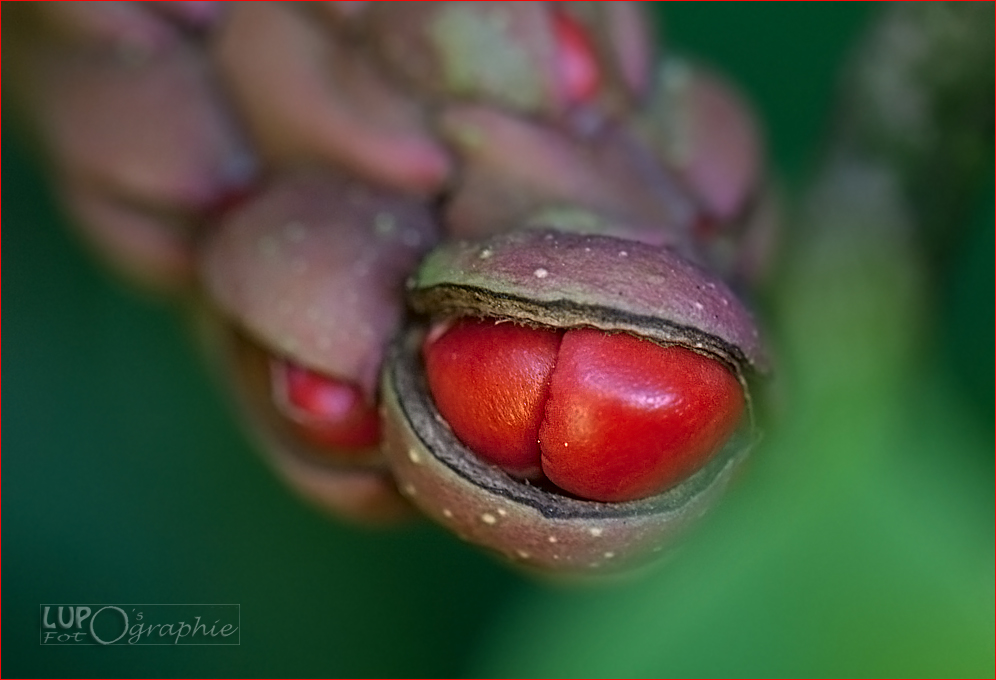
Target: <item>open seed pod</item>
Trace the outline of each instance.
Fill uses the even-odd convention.
[[[587,329],[634,336],[664,348],[678,348],[717,363],[730,375],[744,402],[731,432],[690,470],[649,496],[618,502],[586,500],[542,481],[522,480],[485,461],[462,442],[436,406],[420,351],[428,331],[413,329],[392,347],[382,378],[385,447],[400,488],[422,511],[465,538],[531,568],[564,572],[610,571],[629,565],[660,549],[674,533],[702,514],[720,494],[758,436],[752,417],[752,383],[767,367],[757,330],[749,314],[724,283],[668,249],[602,235],[583,235],[536,229],[500,234],[480,243],[452,242],[438,248],[425,261],[410,284],[410,301],[415,310],[437,320],[458,317],[495,317],[536,328]]]
[[[330,459],[299,436],[274,407],[271,396],[271,378],[268,353],[254,340],[208,307],[201,307],[197,319],[200,336],[222,380],[231,391],[235,404],[247,429],[257,442],[268,461],[288,484],[307,501],[339,518],[366,525],[389,524],[412,515],[412,508],[400,495],[375,447],[370,447],[352,461]]]
[[[342,516],[373,521],[395,516],[404,508],[379,449],[377,383],[384,351],[404,320],[404,279],[436,239],[435,223],[421,201],[328,171],[304,170],[282,176],[224,216],[201,243],[201,274],[220,329],[213,333],[225,347],[226,373],[239,404],[273,464],[299,490]]]

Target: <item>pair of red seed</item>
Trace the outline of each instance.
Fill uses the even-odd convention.
[[[423,348],[427,380],[435,404],[458,438],[480,457],[513,475],[535,481],[547,479],[561,489],[582,498],[608,502],[632,500],[652,495],[677,483],[703,465],[734,431],[744,410],[743,390],[731,372],[719,361],[679,346],[664,347],[632,336],[582,328],[563,330],[527,327],[508,322],[464,318],[429,336]],[[274,372],[277,400],[285,414],[291,417],[312,441],[336,448],[374,445],[377,438],[377,413],[352,385],[279,361]]]

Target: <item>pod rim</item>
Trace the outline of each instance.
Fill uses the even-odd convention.
[[[730,365],[745,386],[748,376],[767,373],[768,364],[753,317],[720,278],[715,277],[671,249],[602,235],[576,234],[541,228],[502,233],[480,242],[454,242],[435,248],[409,282],[409,304],[416,313],[437,316],[495,316],[525,323],[558,328],[591,327],[610,332],[625,332],[664,345],[676,344],[718,357]]]

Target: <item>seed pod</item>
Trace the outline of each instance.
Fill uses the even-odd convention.
[[[246,429],[253,435],[269,462],[294,490],[311,503],[342,519],[366,525],[389,524],[412,515],[411,506],[400,496],[375,447],[369,447],[353,455],[351,460],[329,458],[327,450],[320,450],[302,439],[275,408],[271,400],[269,353],[214,310],[204,308],[198,320],[202,336],[214,365],[229,388]]]
[[[145,14],[122,6],[118,12],[108,8],[75,9],[64,18],[88,37],[70,45],[52,45],[43,39],[28,40],[14,56],[19,75],[10,79],[21,95],[22,113],[39,134],[70,214],[100,253],[132,279],[163,290],[178,290],[193,278],[194,242],[203,215],[230,195],[244,190],[255,178],[257,163],[222,97],[214,89],[209,66],[199,49],[179,39],[162,46],[130,22],[139,18],[150,27],[165,28]],[[108,38],[102,30],[123,31],[117,52],[99,41]]]
[[[671,175],[641,145],[635,144],[624,128],[610,124],[584,134],[479,106],[454,106],[443,111],[440,128],[442,134],[464,160],[464,168],[443,213],[449,235],[465,238],[483,237],[521,223],[533,213],[546,208],[585,208],[624,222],[653,224],[657,243],[675,243],[688,238],[695,218],[695,206]]]
[[[420,106],[396,89],[348,38],[322,30],[322,24],[300,11],[300,7],[269,3],[233,4],[228,20],[223,23],[212,49],[218,70],[259,151],[271,170],[306,165],[331,165],[370,181],[426,196],[439,191],[450,173],[450,162],[440,144],[430,134]]]
[[[382,62],[396,78],[421,95],[447,104],[460,99],[533,116],[559,118],[578,108],[593,107],[602,113],[627,111],[648,89],[653,52],[647,29],[648,22],[638,3],[449,2],[445,3],[372,3],[365,17],[368,38]]]
[[[764,155],[761,132],[748,103],[730,83],[700,66],[673,57],[660,66],[653,98],[637,116],[636,125],[648,145],[656,150],[665,164],[681,176],[712,220],[721,223],[731,223],[741,214],[763,180]]]
[[[228,347],[229,375],[240,403],[274,463],[297,487],[346,515],[375,520],[400,505],[377,445],[377,381],[385,348],[403,321],[403,284],[406,276],[436,239],[436,228],[425,205],[414,199],[329,172],[312,171],[286,175],[225,216],[201,245],[201,270],[204,283],[226,330],[220,333]]]
[[[691,475],[661,493],[637,500],[613,503],[584,500],[514,478],[480,458],[464,446],[440,414],[428,390],[424,366],[417,356],[425,331],[411,331],[392,348],[382,379],[382,407],[385,413],[385,449],[401,489],[423,512],[466,538],[532,568],[560,571],[612,570],[631,563],[663,545],[676,531],[703,513],[719,495],[757,437],[751,414],[751,385],[767,364],[755,325],[746,310],[722,282],[668,249],[606,236],[569,234],[540,229],[502,234],[480,243],[453,242],[437,249],[425,261],[411,284],[410,303],[419,312],[437,317],[489,316],[535,326],[558,328],[592,328],[613,333],[626,333],[663,346],[678,346],[722,363],[741,385],[747,408],[742,424],[724,446]]]
[[[672,57],[661,63],[651,98],[634,117],[634,133],[693,197],[699,211],[694,229],[697,248],[712,269],[726,278],[755,285],[768,274],[774,255],[778,228],[776,191],[767,184],[763,132],[748,102],[731,83],[702,66]]]

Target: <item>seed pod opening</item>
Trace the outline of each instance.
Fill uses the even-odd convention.
[[[670,250],[605,236],[569,234],[539,229],[503,234],[479,243],[451,243],[432,252],[410,283],[410,301],[415,310],[436,320],[469,317],[497,318],[563,336],[557,361],[567,362],[568,345],[613,338],[668,351],[719,367],[743,403],[743,416],[733,409],[734,432],[722,431],[723,443],[706,446],[694,465],[645,496],[599,491],[585,499],[546,466],[571,468],[572,460],[557,462],[546,450],[551,431],[549,409],[540,434],[545,480],[488,462],[464,443],[463,428],[447,421],[431,391],[421,351],[427,330],[413,330],[395,345],[386,365],[382,385],[386,450],[400,487],[421,510],[468,539],[531,567],[560,571],[598,571],[619,568],[651,552],[710,505],[721,492],[757,437],[751,414],[751,385],[767,365],[752,318],[723,283]],[[576,410],[587,417],[602,407],[584,398]],[[582,368],[580,380],[566,379],[567,391],[588,380],[589,370]],[[558,387],[557,366],[551,382],[555,400]],[[589,449],[597,459],[600,439]]]
[[[217,366],[231,389],[235,404],[245,425],[261,446],[268,462],[297,493],[316,506],[342,519],[365,525],[379,525],[393,523],[412,514],[411,506],[398,493],[394,481],[379,455],[379,446],[373,445],[359,448],[347,456],[329,457],[327,446],[320,442],[310,442],[272,405],[271,358],[269,353],[235,327],[222,321],[213,313],[204,315],[201,328],[206,331]]]

